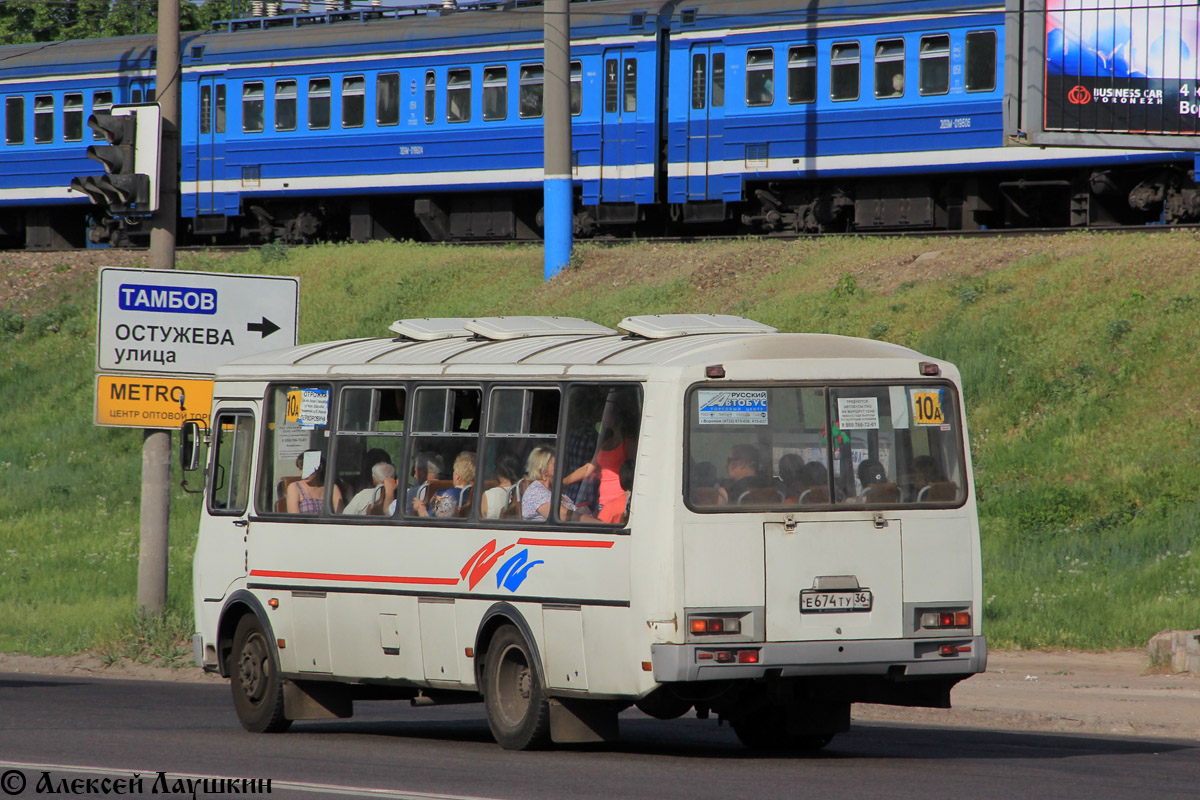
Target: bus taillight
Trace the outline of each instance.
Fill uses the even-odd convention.
[[[730,634],[737,634],[741,632],[740,618],[733,618],[698,616],[689,616],[689,629],[692,634],[697,635]]]
[[[969,611],[938,611],[922,613],[920,620],[922,628],[969,628],[971,624],[971,616]]]

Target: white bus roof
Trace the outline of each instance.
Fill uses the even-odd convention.
[[[945,369],[948,365],[904,347],[886,342],[824,334],[786,334],[751,320],[725,315],[659,315],[627,318],[619,326],[624,334],[587,321],[560,317],[522,317],[438,320],[399,320],[390,327],[399,338],[369,338],[316,343],[257,354],[228,363],[217,370],[217,378],[230,379],[396,375],[493,375],[501,365],[509,375],[563,375],[581,371],[612,374],[649,371],[638,367],[677,369],[743,362],[786,360],[843,360],[857,365],[849,370],[865,377],[883,377],[882,372],[897,373],[896,360],[934,361]],[[894,365],[865,372],[863,360],[890,361]],[[826,361],[821,370],[841,374],[845,369],[832,370]]]

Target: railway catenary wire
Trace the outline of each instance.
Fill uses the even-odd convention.
[[[803,9],[782,0],[697,0],[691,3],[602,0],[573,6],[582,112],[574,119],[578,165],[577,238],[672,235],[902,232],[906,230],[1112,226],[1191,221],[1200,210],[1187,153],[1073,152],[1004,147],[999,111],[1004,98],[1005,9],[998,3],[927,0],[826,0]],[[304,28],[277,28],[301,18],[259,21],[268,29],[185,34],[182,241],[211,244],[382,238],[537,241],[540,231],[540,119],[521,116],[521,70],[539,59],[541,8],[527,4],[507,10],[362,21],[371,13],[360,4]],[[136,244],[146,231],[103,217],[65,193],[70,176],[97,171],[81,154],[88,142],[33,142],[36,132],[26,129],[23,144],[0,146],[0,243],[9,247],[83,245],[86,239]],[[63,97],[82,94],[86,112],[105,80],[75,77],[111,70],[110,90],[121,103],[148,89],[151,37],[0,49],[0,97],[24,97],[27,124],[42,93],[53,98],[56,124],[64,117]],[[966,68],[965,37],[972,32],[994,35],[991,88],[926,96],[916,91],[926,45],[940,35],[953,44],[946,70]],[[875,97],[872,54],[885,41],[901,42],[910,88],[898,97]],[[849,40],[859,47],[858,100],[830,99],[831,47]],[[810,101],[790,103],[787,86],[797,44],[813,46],[818,95]],[[746,73],[751,54],[769,51],[777,91],[769,105],[749,103]],[[502,120],[484,118],[485,69],[504,70],[507,108]],[[409,104],[391,128],[378,118],[378,97],[389,75]],[[466,119],[451,120],[449,80],[455,70],[466,75],[472,110]],[[312,126],[313,80],[327,85],[328,129]],[[707,48],[701,113],[696,115],[692,67],[701,43]],[[347,127],[347,90],[359,79],[360,121]],[[719,55],[727,100],[718,116],[714,103]],[[665,13],[661,36],[645,18],[657,8]],[[247,130],[246,111],[258,102],[259,130]],[[290,101],[293,126],[279,125],[279,110]],[[218,96],[228,128],[216,137]],[[34,189],[53,199],[10,200]],[[626,96],[630,64],[637,75],[633,93]],[[208,112],[209,134],[201,134],[200,108]],[[1129,207],[1130,193],[1139,192],[1141,208]],[[684,5],[696,13],[685,28]]]

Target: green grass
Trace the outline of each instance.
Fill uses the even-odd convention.
[[[614,325],[626,315],[679,312],[739,313],[782,328],[885,339],[954,361],[964,377],[983,538],[986,632],[993,646],[1100,648],[1140,646],[1158,629],[1195,627],[1200,611],[1194,576],[1200,572],[1200,458],[1200,280],[1194,270],[1198,237],[1179,233],[1147,237],[1084,235],[1012,240],[835,239],[792,242],[733,241],[702,245],[578,246],[573,269],[544,285],[540,247],[486,249],[404,243],[296,248],[269,247],[234,257],[200,254],[181,260],[180,268],[300,276],[300,341],[384,335],[391,320],[408,317],[559,313]],[[72,281],[0,312],[0,521],[0,650],[45,654],[97,649],[107,658],[169,659],[190,630],[190,562],[199,504],[177,489],[172,498],[170,610],[162,623],[141,622],[135,613],[141,433],[92,427],[95,282]]]

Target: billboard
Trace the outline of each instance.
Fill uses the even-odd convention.
[[[1200,71],[1200,2],[1193,0],[1009,0],[1008,73],[1019,95],[1020,117],[1009,129],[1031,143],[1137,147],[1160,149],[1194,149],[1199,143],[1200,123],[1200,96],[1196,82]]]

